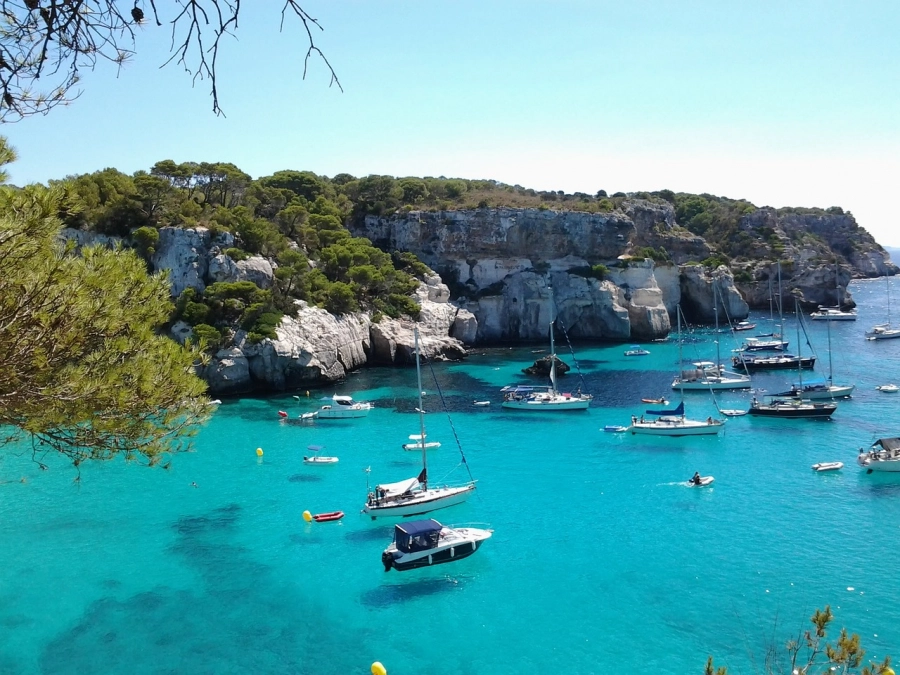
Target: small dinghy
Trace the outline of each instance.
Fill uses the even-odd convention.
[[[885,393],[897,393],[900,389],[897,384],[888,384],[884,385],[875,386],[877,390]]]
[[[687,482],[689,487],[704,487],[710,485],[714,482],[714,476],[695,476]]]
[[[627,431],[627,427],[619,425],[606,425],[603,430],[606,432],[619,433]]]
[[[318,454],[325,446],[311,445],[307,448],[314,454],[310,456],[304,456],[303,459],[304,463],[309,464],[335,464],[340,460],[336,457],[330,456],[322,456]]]
[[[811,468],[818,472],[832,471],[839,470],[843,468],[843,463],[838,461],[831,462],[825,462],[813,464]]]
[[[478,406],[489,406],[491,401],[487,400],[485,401],[475,401],[474,400],[473,405]]]
[[[317,522],[321,522],[336,521],[341,519],[345,516],[343,511],[334,511],[318,514],[313,514],[312,519]]]
[[[286,411],[280,410],[278,412],[279,417],[283,418],[287,418],[288,417],[288,413]]]
[[[640,400],[644,403],[660,405],[668,405],[668,400],[663,397],[659,398],[643,398]]]
[[[730,417],[742,416],[748,414],[748,410],[736,409],[720,409],[720,414]]]

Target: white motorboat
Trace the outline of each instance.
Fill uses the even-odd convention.
[[[606,425],[603,430],[606,432],[619,433],[627,431],[628,427],[620,425]]]
[[[824,462],[813,464],[811,468],[815,471],[819,472],[823,472],[839,470],[843,468],[844,464],[838,461],[834,461],[832,462]]]
[[[413,443],[404,443],[402,446],[404,450],[410,451],[426,449],[432,449],[440,447],[441,443],[437,441],[429,441],[425,440],[425,436],[420,434],[413,434],[408,437]]]
[[[732,330],[736,331],[740,331],[751,330],[757,327],[757,324],[749,322],[750,321],[740,321],[732,326]]]
[[[719,412],[727,417],[732,417],[743,416],[748,414],[748,410],[738,409],[719,409]]]
[[[876,385],[876,390],[886,393],[897,393],[900,389],[897,384],[886,384],[877,386]]]
[[[309,445],[308,448],[313,454],[309,456],[304,456],[303,460],[305,464],[333,464],[338,463],[339,459],[338,457],[330,456],[323,456],[318,454],[325,447],[318,445]]]
[[[474,400],[473,405],[480,407],[484,407],[489,406],[491,402],[489,400],[485,400],[483,401],[475,401]]]
[[[857,463],[869,473],[874,471],[881,472],[900,472],[900,438],[884,438],[876,440],[869,449],[860,448]]]
[[[475,491],[475,481],[471,480],[463,485],[453,486],[429,487],[427,468],[427,452],[425,447],[420,446],[422,457],[422,469],[418,476],[397,482],[379,484],[368,492],[367,500],[362,511],[374,520],[379,517],[404,517],[420,515],[462,503]],[[417,327],[414,331],[418,389],[420,393],[420,419],[421,441],[425,438],[421,399],[422,388],[419,349],[419,333]],[[468,465],[462,455],[462,462],[468,470]]]
[[[642,348],[638,345],[631,345],[629,349],[624,352],[624,356],[641,356],[648,355],[651,353],[647,350]]]
[[[468,527],[449,527],[431,519],[426,520],[410,521],[395,525],[394,540],[382,554],[382,562],[386,572],[392,569],[402,571],[458,561],[475,553],[487,539],[492,536],[493,530]]]
[[[319,419],[344,419],[365,417],[374,406],[371,402],[355,402],[350,396],[334,394],[334,397],[322,399],[331,402],[324,405],[317,411]]]

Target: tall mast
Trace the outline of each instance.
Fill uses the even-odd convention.
[[[768,283],[769,298],[770,310],[770,322],[774,323],[773,298],[773,293],[772,280],[769,276]]]
[[[683,362],[682,349],[681,316],[680,304],[676,305],[677,319],[678,341],[679,349],[678,370],[682,377],[679,378],[679,391],[681,403],[683,403],[684,395],[683,397]]]
[[[420,426],[420,439],[422,454],[423,472],[425,479],[423,485],[427,490],[427,457],[425,436],[424,413],[422,393],[422,385],[420,365],[419,342],[419,334],[418,327],[414,327],[414,331],[416,362],[418,393],[419,407],[418,407]]]
[[[888,329],[892,328],[891,327],[890,302],[890,276],[886,275],[887,289],[887,317]]]
[[[800,399],[802,400],[803,385],[802,380],[802,361],[801,354],[800,331],[801,316],[799,310],[799,304],[797,298],[794,298],[795,304],[795,315],[797,326],[797,349],[798,371],[799,385]]]
[[[777,264],[778,282],[778,297],[779,319],[780,323],[779,328],[779,337],[783,342],[784,330],[783,307],[783,299],[781,275],[781,265],[779,260]]]
[[[556,360],[554,336],[555,310],[553,296],[552,285],[548,285],[550,296],[550,311],[551,317],[549,329],[550,335],[550,352],[551,366],[550,370],[551,390],[553,396],[557,396],[556,365]]]
[[[720,365],[720,344],[719,331],[718,308],[718,299],[717,286],[713,282],[714,308],[715,321],[716,343],[716,365],[717,375]]]
[[[829,386],[833,386],[833,369],[832,354],[831,339],[830,324],[831,320],[830,316],[826,316],[827,334],[828,351],[829,361],[829,369],[828,382]]]

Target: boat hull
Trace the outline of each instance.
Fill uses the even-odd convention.
[[[900,458],[896,459],[864,459],[862,455],[858,462],[861,466],[869,471],[874,472],[900,473]]]
[[[379,504],[374,502],[366,504],[361,511],[374,519],[388,517],[405,517],[416,516],[457,505],[466,501],[475,489],[474,483],[459,487],[447,487],[433,489],[424,494],[415,494],[411,497],[404,499],[400,498]]]
[[[762,358],[756,359],[746,358],[742,360],[737,357],[733,359],[733,365],[737,368],[743,367],[752,372],[763,370],[784,369],[798,369],[798,363],[800,368],[809,369],[814,368],[816,357],[790,358]]]
[[[793,419],[800,418],[829,418],[836,410],[837,406],[833,404],[826,404],[801,405],[772,405],[764,404],[751,406],[748,414],[755,416],[777,418]]]
[[[854,384],[849,386],[834,386],[823,389],[810,390],[787,392],[783,394],[777,394],[781,396],[807,399],[810,400],[829,400],[850,397],[856,388]]]
[[[405,556],[398,560],[392,560],[391,567],[398,571],[406,571],[419,568],[458,561],[472,555],[480,548],[484,541],[467,542],[432,553],[418,557]]]
[[[370,408],[366,407],[345,409],[324,407],[318,411],[318,419],[343,419],[362,418],[368,415]]]
[[[513,410],[544,411],[553,411],[586,410],[589,406],[591,401],[582,399],[572,398],[561,398],[558,400],[507,400],[502,402],[502,408]]]
[[[900,338],[900,329],[895,329],[891,330],[887,330],[879,332],[866,332],[866,339],[871,341],[874,340],[883,340]]]
[[[656,420],[651,422],[637,422],[627,429],[633,435],[647,435],[677,437],[707,435],[717,435],[725,425],[721,422],[716,420],[712,423],[689,421],[669,422],[662,420]]]
[[[751,385],[750,379],[728,378],[710,378],[706,380],[686,381],[682,382],[677,377],[672,384],[672,390],[698,391],[721,390],[750,389]]]

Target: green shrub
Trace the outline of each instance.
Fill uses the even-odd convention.
[[[224,251],[225,254],[235,262],[249,259],[252,256],[244,250],[237,248],[229,248]]]

